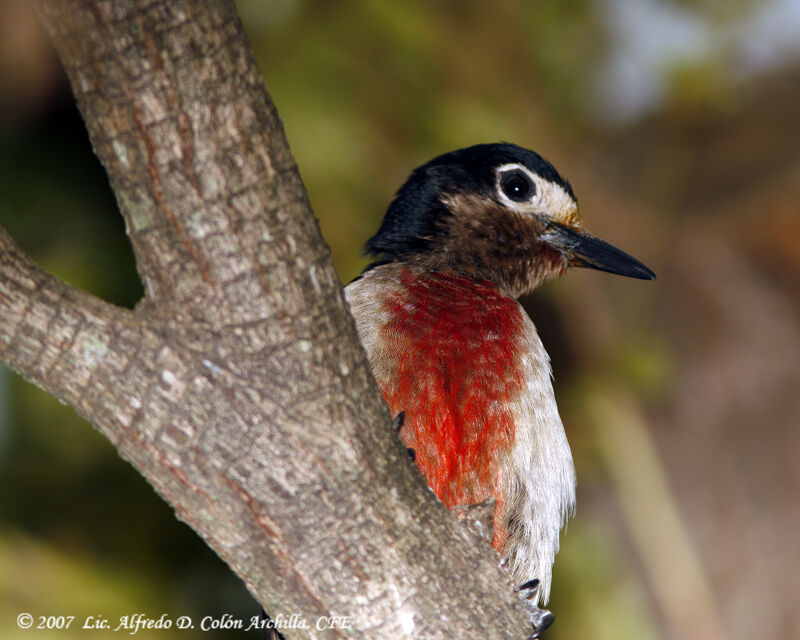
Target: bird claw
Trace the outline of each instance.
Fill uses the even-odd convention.
[[[527,640],[533,640],[540,637],[545,630],[551,626],[555,618],[554,614],[549,610],[539,607],[536,603],[541,581],[537,579],[533,579],[517,587],[514,592],[520,593],[523,600],[523,604],[528,613],[530,622],[534,628],[532,633],[528,636]]]
[[[404,423],[405,417],[405,412],[401,411],[393,418],[392,425],[396,432],[399,432],[402,427]]]
[[[532,598],[537,595],[540,585],[540,579],[533,579],[518,586],[513,590],[517,593],[521,593],[524,592],[521,597],[526,600]]]
[[[529,620],[534,628],[532,632],[526,640],[534,640],[542,635],[552,624],[555,618],[554,614],[548,610],[532,605],[532,607],[535,611],[529,611]]]
[[[402,427],[404,423],[405,417],[405,412],[401,411],[393,418],[392,425],[396,432],[399,432]],[[416,451],[412,448],[407,448],[408,455],[409,455],[413,463],[416,461]]]

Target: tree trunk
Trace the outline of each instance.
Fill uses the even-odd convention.
[[[94,147],[109,176],[134,249],[146,296],[134,311],[117,308],[73,288],[35,266],[0,228],[0,357],[29,380],[65,402],[95,425],[244,581],[269,614],[300,614],[309,628],[286,630],[286,637],[459,638],[511,638],[525,634],[524,618],[493,551],[470,537],[428,490],[396,435],[373,380],[274,107],[266,91],[233,4],[226,0],[40,0],[36,6],[66,69]],[[350,628],[318,631],[317,618],[330,615],[350,616]]]

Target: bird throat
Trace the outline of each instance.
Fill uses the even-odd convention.
[[[416,274],[407,269],[400,273],[401,287],[383,300],[389,318],[382,330],[382,339],[392,357],[395,371],[382,391],[392,414],[405,413],[400,435],[408,447],[414,449],[416,463],[427,482],[447,507],[481,502],[496,495],[495,487],[513,443],[515,427],[510,401],[521,391],[523,384],[520,352],[523,342],[524,320],[519,304],[501,292],[493,283],[442,273]]]

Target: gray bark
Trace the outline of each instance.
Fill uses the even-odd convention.
[[[135,310],[120,309],[79,291],[40,269],[0,229],[0,357],[19,373],[75,409],[112,441],[119,451],[234,570],[271,615],[301,613],[311,629],[286,632],[288,637],[457,638],[523,637],[527,625],[491,548],[471,538],[430,493],[395,434],[374,382],[273,105],[267,93],[232,2],[222,0],[40,0],[38,12],[61,57],[96,152],[105,167],[127,226],[146,294]],[[352,629],[316,631],[317,616],[352,616]]]

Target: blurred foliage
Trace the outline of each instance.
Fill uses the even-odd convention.
[[[125,236],[123,220],[116,213],[116,205],[103,170],[91,152],[84,126],[65,85],[60,84],[52,103],[43,107],[40,118],[18,129],[0,129],[0,192],[2,196],[2,223],[20,245],[25,247],[60,277],[81,288],[87,289],[111,302],[130,307],[139,299],[143,291],[134,270],[132,249]]]
[[[559,579],[554,583],[553,602],[558,604],[557,627],[553,628],[554,637],[569,638],[591,637],[595,640],[617,640],[621,638],[635,638],[641,640],[654,640],[659,637],[654,622],[649,615],[646,596],[640,591],[637,583],[631,576],[631,567],[626,567],[627,557],[620,549],[621,543],[618,532],[603,530],[598,526],[602,521],[578,515],[569,526],[569,535],[562,536],[562,546],[557,563]]]
[[[570,525],[556,564],[552,605],[559,619],[547,637],[653,638],[666,636],[651,576],[630,550],[624,502],[613,480],[582,398],[597,379],[627,390],[635,404],[663,421],[660,444],[672,457],[683,509],[698,514],[722,501],[690,502],[711,481],[682,486],[696,439],[712,431],[709,419],[699,432],[681,429],[693,414],[707,416],[727,375],[740,370],[725,361],[702,377],[687,361],[708,365],[727,318],[736,323],[736,305],[714,315],[713,295],[729,285],[723,277],[704,284],[703,273],[713,273],[714,244],[736,236],[756,275],[751,289],[768,294],[777,286],[800,294],[796,174],[784,170],[797,159],[798,77],[790,71],[761,75],[742,72],[748,46],[770,44],[759,31],[756,45],[746,37],[759,9],[788,4],[782,0],[669,0],[411,1],[238,0],[240,10],[342,280],[347,283],[366,264],[359,249],[375,229],[390,198],[412,168],[442,152],[480,142],[508,140],[539,150],[574,181],[591,230],[634,252],[660,274],[649,289],[583,271],[542,289],[525,302],[553,359],[557,394],[576,459],[581,490],[578,516]],[[8,373],[0,379],[0,638],[17,638],[16,612],[119,615],[141,611],[153,616],[231,614],[247,619],[258,609],[239,582],[102,437],[56,401]],[[57,65],[24,0],[7,0],[0,12],[0,222],[41,265],[75,285],[120,305],[133,306],[142,293],[120,215]],[[742,559],[736,548],[716,563],[731,619],[754,594],[724,572]],[[686,27],[695,44],[668,44],[669,24]],[[697,453],[710,478],[717,473],[711,443]],[[705,380],[700,406],[680,400]],[[773,307],[800,322],[800,305]],[[693,535],[701,541],[710,524],[699,517]],[[706,238],[708,250],[694,251],[687,237]],[[615,84],[614,69],[622,69],[629,84]],[[634,12],[644,22],[620,26]],[[749,454],[741,468],[754,466]]]

